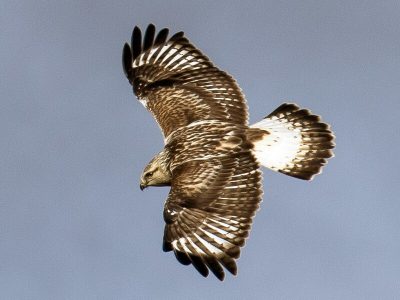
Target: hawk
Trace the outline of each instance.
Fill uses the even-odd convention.
[[[169,30],[165,28],[156,33],[155,25],[149,24],[143,37],[140,28],[134,27],[130,44],[124,44],[122,59],[124,72],[133,88],[133,92],[156,120],[163,134],[165,147],[145,167],[140,179],[140,189],[152,186],[171,186],[170,191],[164,206],[163,216],[166,223],[163,240],[163,251],[172,251],[179,262],[185,265],[192,264],[200,274],[206,277],[210,270],[221,282],[225,277],[224,268],[234,275],[238,274],[236,261],[251,229],[252,220],[262,201],[262,176],[260,165],[293,177],[308,180],[312,179],[333,155],[334,136],[329,126],[321,121],[320,117],[294,104],[284,103],[258,123],[249,126],[246,100],[235,80],[228,74],[218,68],[180,32],[168,37]]]

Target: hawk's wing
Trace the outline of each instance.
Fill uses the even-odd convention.
[[[215,67],[212,62],[190,43],[184,36],[183,32],[177,33],[167,40],[168,29],[163,29],[155,36],[155,25],[149,24],[143,39],[139,27],[133,29],[131,45],[125,44],[123,51],[123,67],[126,75],[133,87],[135,94],[146,107],[154,116],[160,127],[165,137],[178,128],[199,120],[213,119],[238,124],[248,125],[248,115],[246,101],[239,87],[231,76]]]
[[[173,251],[180,262],[184,264],[192,264],[203,276],[207,276],[210,270],[222,281],[224,277],[224,271],[221,265],[233,274],[237,273],[235,259],[239,257],[240,251],[251,228],[252,218],[259,207],[262,195],[261,180],[261,173],[258,169],[258,165],[250,151],[246,151],[230,156],[215,157],[207,160],[193,160],[180,165],[174,170],[172,187],[164,208],[164,218],[166,223],[163,246],[164,251]]]

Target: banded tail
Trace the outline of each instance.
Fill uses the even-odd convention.
[[[261,139],[254,140],[254,152],[259,163],[268,168],[296,178],[307,180],[311,180],[313,176],[320,173],[323,166],[327,163],[327,159],[334,156],[332,150],[335,146],[334,139],[335,137],[328,124],[322,122],[320,117],[312,114],[308,109],[300,109],[297,105],[293,104],[284,103],[261,121],[252,125],[251,128],[257,128],[268,132],[268,134],[264,134]]]

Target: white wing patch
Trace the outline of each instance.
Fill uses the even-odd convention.
[[[226,228],[229,228],[229,230],[234,231],[240,230],[239,229],[239,228],[222,222],[212,218],[207,218],[210,220],[213,222],[214,222]],[[237,222],[235,221],[235,223],[239,223]],[[232,219],[231,222],[233,221]]]
[[[168,54],[163,57],[162,61],[158,62],[159,64],[164,65],[172,70],[176,69],[183,65],[183,68],[186,68],[190,66],[195,66],[201,63],[202,60],[195,59],[196,57],[192,55],[187,55],[189,51],[186,49],[182,49],[184,45],[177,44],[173,45],[173,42],[168,41],[168,43],[155,47],[148,51],[140,54],[132,63],[132,68],[136,68],[146,64],[148,64],[152,61],[156,63],[165,52]],[[166,64],[165,63],[170,57],[174,57]],[[159,51],[156,57],[153,57],[157,51]]]
[[[233,239],[237,237],[235,235],[224,230],[216,227],[210,224],[209,224],[205,221],[204,220],[203,224],[214,230],[219,233],[225,236],[230,239]]]
[[[216,244],[218,244],[224,247],[228,248],[234,246],[231,243],[215,235],[214,234],[207,231],[202,228],[198,228],[205,234],[216,242]]]
[[[196,233],[194,233],[194,235],[207,249],[207,250],[216,255],[223,254],[223,251],[219,249],[202,238]]]
[[[154,54],[155,53],[159,50],[160,46],[162,48],[155,59],[156,61],[166,50],[170,49],[171,50],[171,54],[167,55],[166,58],[173,54],[178,50],[174,49],[171,49],[170,48],[171,47],[171,43],[166,43],[168,44],[161,45],[157,47],[151,49],[149,54],[148,55],[146,60],[144,60],[145,54],[148,52],[141,53],[132,63],[132,68],[140,67],[141,66],[150,62],[150,60]]]

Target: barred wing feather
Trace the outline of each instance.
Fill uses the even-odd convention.
[[[252,219],[259,207],[262,195],[261,182],[261,173],[257,168],[257,163],[250,151],[233,156],[220,158],[207,161],[192,161],[185,164],[180,168],[176,172],[172,187],[164,209],[164,218],[166,223],[163,246],[164,251],[174,251],[176,257],[182,264],[192,264],[203,276],[207,276],[210,270],[222,281],[225,275],[223,267],[231,273],[236,275],[237,269],[235,260],[240,256],[240,249],[244,244],[251,228]]]
[[[176,129],[196,121],[213,119],[238,124],[248,125],[248,118],[247,105],[244,97],[236,82],[231,76],[215,67],[210,60],[188,41],[182,32],[177,33],[168,39],[168,29],[162,29],[156,36],[154,25],[150,24],[147,29],[143,38],[139,28],[135,27],[132,34],[131,45],[125,44],[122,57],[124,72],[132,85],[135,94],[149,111],[153,114],[161,129],[165,138]]]

